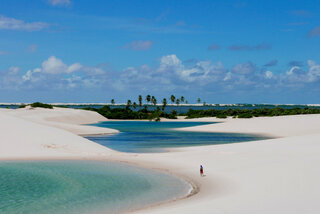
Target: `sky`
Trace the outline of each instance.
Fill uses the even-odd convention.
[[[0,102],[108,102],[112,99],[119,103],[130,99],[135,102],[139,95],[152,95],[161,100],[173,94],[177,97],[184,96],[189,103],[196,103],[198,97],[208,103],[266,103],[293,104],[320,103],[320,5],[317,0],[271,0],[267,1],[255,0],[231,0],[227,1],[217,0],[89,0],[0,0]]]

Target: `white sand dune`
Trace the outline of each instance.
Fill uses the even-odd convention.
[[[82,126],[77,123],[87,123],[96,122],[101,119],[106,120],[94,112],[66,109],[38,109],[30,109],[8,110],[4,109],[0,110],[0,159],[13,159],[64,158],[82,158],[102,156],[110,156],[111,150],[98,144],[92,142],[72,133],[83,134],[96,134],[117,133],[117,130],[86,126]],[[51,120],[56,121],[51,123]]]
[[[191,119],[187,121],[203,121],[220,122],[217,124],[212,124],[194,127],[190,127],[178,129],[179,130],[189,131],[206,132],[223,132],[244,133],[259,134],[275,136],[282,137],[286,137],[319,133],[320,133],[320,115],[297,115],[293,116],[266,117],[261,117],[246,119],[237,119],[229,118],[225,119],[207,118]]]
[[[8,114],[14,116],[24,119],[28,121],[32,121],[41,124],[55,127],[63,129],[79,135],[93,135],[114,134],[120,131],[112,129],[106,128],[102,128],[90,126],[84,124],[91,124],[108,120],[96,112],[91,111],[87,111],[78,109],[58,108],[51,109],[39,108],[32,108],[28,107],[25,108],[13,110],[4,109],[0,111],[4,111]]]
[[[43,158],[83,158],[124,161],[138,165],[166,171],[183,177],[195,183],[200,189],[199,193],[189,198],[137,211],[135,213],[208,213],[227,214],[288,213],[292,214],[299,213],[320,213],[320,206],[318,201],[320,192],[320,172],[319,168],[320,158],[320,115],[287,116],[285,117],[218,120],[206,117],[206,121],[222,121],[223,123],[187,128],[182,130],[197,131],[240,132],[265,134],[282,137],[263,141],[173,149],[170,153],[130,154],[116,152],[76,135],[85,133],[96,134],[109,132],[95,127],[86,132],[87,126],[80,125],[105,119],[92,112],[68,109],[40,109],[26,110],[0,110],[0,159]],[[199,177],[199,164],[204,166],[206,177]],[[113,129],[108,133],[115,133]]]

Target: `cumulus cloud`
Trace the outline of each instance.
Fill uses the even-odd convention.
[[[273,73],[271,71],[267,71],[265,72],[265,76],[267,79],[271,79],[273,77]]]
[[[207,47],[208,51],[220,50],[222,48],[220,46],[214,43],[215,44],[211,44],[209,47],[208,45],[208,49]]]
[[[143,65],[138,67],[128,67],[120,71],[113,71],[104,65],[92,66],[86,66],[78,62],[67,64],[57,57],[52,56],[45,60],[36,68],[24,71],[17,67],[11,67],[5,71],[0,71],[0,88],[7,88],[23,90],[45,90],[50,91],[58,89],[65,90],[84,89],[102,89],[113,93],[117,91],[129,93],[153,93],[160,92],[164,94],[174,91],[182,91],[183,93],[193,91],[197,91],[197,93],[224,93],[227,91],[234,93],[238,91],[249,92],[260,90],[260,92],[272,87],[275,90],[287,90],[296,89],[300,87],[305,87],[309,85],[315,87],[320,84],[320,66],[316,61],[308,60],[305,67],[293,66],[286,71],[280,72],[275,72],[264,66],[259,67],[252,62],[238,63],[228,68],[221,62],[214,62],[207,60],[197,60],[189,63],[185,63],[174,54],[161,57],[157,66],[153,67],[147,65]]]
[[[98,82],[95,80],[98,79],[103,80],[99,76],[101,72],[99,67],[86,67],[79,63],[74,63],[70,65],[65,64],[62,60],[54,56],[51,56],[46,60],[42,62],[41,67],[28,70],[25,74],[21,76],[21,81],[25,84],[31,84],[30,87],[36,87],[42,84],[45,85],[52,85],[62,87],[74,87],[79,84],[90,86],[94,85],[93,81],[94,82]],[[89,74],[94,72],[94,75]]]
[[[312,60],[308,60],[307,62],[308,68],[309,69],[305,70],[298,66],[294,66],[289,69],[286,73],[286,75],[285,80],[289,82],[304,83],[304,84],[316,82],[320,81],[320,65],[316,63],[316,62]]]
[[[1,71],[0,74],[1,78],[1,82],[0,86],[3,88],[10,88],[17,89],[19,87],[20,83],[19,78],[20,78],[19,74],[20,68],[15,66],[13,66],[8,69],[9,70],[3,71]]]
[[[43,29],[49,27],[49,24],[42,22],[25,22],[25,21],[13,18],[6,17],[4,16],[0,16],[0,29],[5,30],[15,30],[34,31],[38,31]]]
[[[54,56],[52,56],[50,57],[42,63],[42,67],[41,71],[44,73],[53,74],[66,73],[70,73],[75,72],[81,69],[82,67],[83,66],[79,63],[76,63],[69,66],[68,66],[62,62],[63,61],[59,59]]]
[[[311,37],[320,36],[320,26],[318,26],[314,28],[310,31],[312,32],[309,32],[309,36]]]
[[[123,48],[127,49],[136,50],[147,50],[151,48],[153,44],[152,41],[146,40],[147,41],[138,40],[136,41],[134,41],[129,44],[125,45]]]
[[[160,65],[158,69],[159,72],[169,72],[174,73],[172,72],[180,73],[183,68],[184,68],[182,63],[180,59],[174,54],[172,55],[163,56],[160,61]]]
[[[47,2],[53,6],[66,6],[71,4],[71,1],[69,0],[48,0],[49,1]]]
[[[236,51],[256,51],[269,50],[271,49],[271,45],[267,44],[260,44],[252,46],[248,45],[233,45],[229,47],[229,50]]]
[[[246,62],[248,63],[240,63],[232,67],[232,71],[236,72],[234,73],[243,74],[248,74],[253,73],[256,69],[255,65],[251,62]]]
[[[320,65],[315,62],[311,60],[308,60],[309,71],[308,72],[309,81],[313,82],[319,80],[320,78]]]

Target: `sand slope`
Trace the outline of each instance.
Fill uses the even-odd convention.
[[[99,117],[92,119],[84,119],[92,116],[91,112],[81,111],[80,110],[76,111],[68,109],[56,109],[52,110],[48,109],[25,109],[21,110],[0,110],[0,159],[33,159],[42,158],[46,159],[51,158],[84,158],[102,156],[102,157],[107,156],[114,152],[107,148],[76,135],[72,133],[95,133],[99,134],[104,133],[116,133],[116,130],[90,127],[89,131],[86,131],[88,127],[79,125],[77,123],[82,122],[97,121]],[[73,123],[63,123],[60,121],[71,121],[70,117],[78,118],[78,121],[73,120]],[[47,118],[58,121],[53,123],[49,120]],[[70,118],[65,118],[62,116],[67,116]]]
[[[23,109],[10,110],[4,109],[0,110],[1,111],[13,116],[24,119],[28,121],[32,121],[41,124],[55,127],[63,129],[71,132],[78,135],[89,135],[112,134],[120,132],[114,129],[94,127],[93,126],[83,125],[84,124],[91,124],[95,123],[108,120],[96,112],[75,109],[61,108],[48,109],[42,108],[21,108]]]
[[[220,122],[217,124],[212,124],[194,127],[190,127],[178,129],[179,130],[189,131],[210,132],[223,132],[244,133],[261,134],[282,137],[286,137],[319,133],[320,133],[320,117],[319,113],[314,115],[298,115],[290,116],[268,117],[261,117],[246,119],[236,119],[230,118],[226,119],[206,118],[192,119],[187,121],[203,121]]]

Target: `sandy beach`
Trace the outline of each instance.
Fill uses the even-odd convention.
[[[320,206],[318,202],[320,187],[320,172],[317,167],[320,160],[320,115],[306,115],[245,119],[223,119],[207,118],[195,119],[191,121],[213,121],[222,123],[179,129],[183,131],[227,132],[262,134],[277,137],[272,139],[242,143],[182,148],[172,149],[169,153],[130,154],[117,152],[85,139],[78,135],[107,134],[115,134],[117,130],[82,125],[107,120],[97,113],[81,110],[59,108],[51,109],[37,109],[0,110],[0,159],[4,160],[11,159],[96,159],[127,162],[132,164],[164,171],[180,176],[194,184],[200,191],[191,197],[176,201],[136,211],[136,213],[253,213],[320,213]],[[199,164],[204,166],[205,177],[199,177]]]

